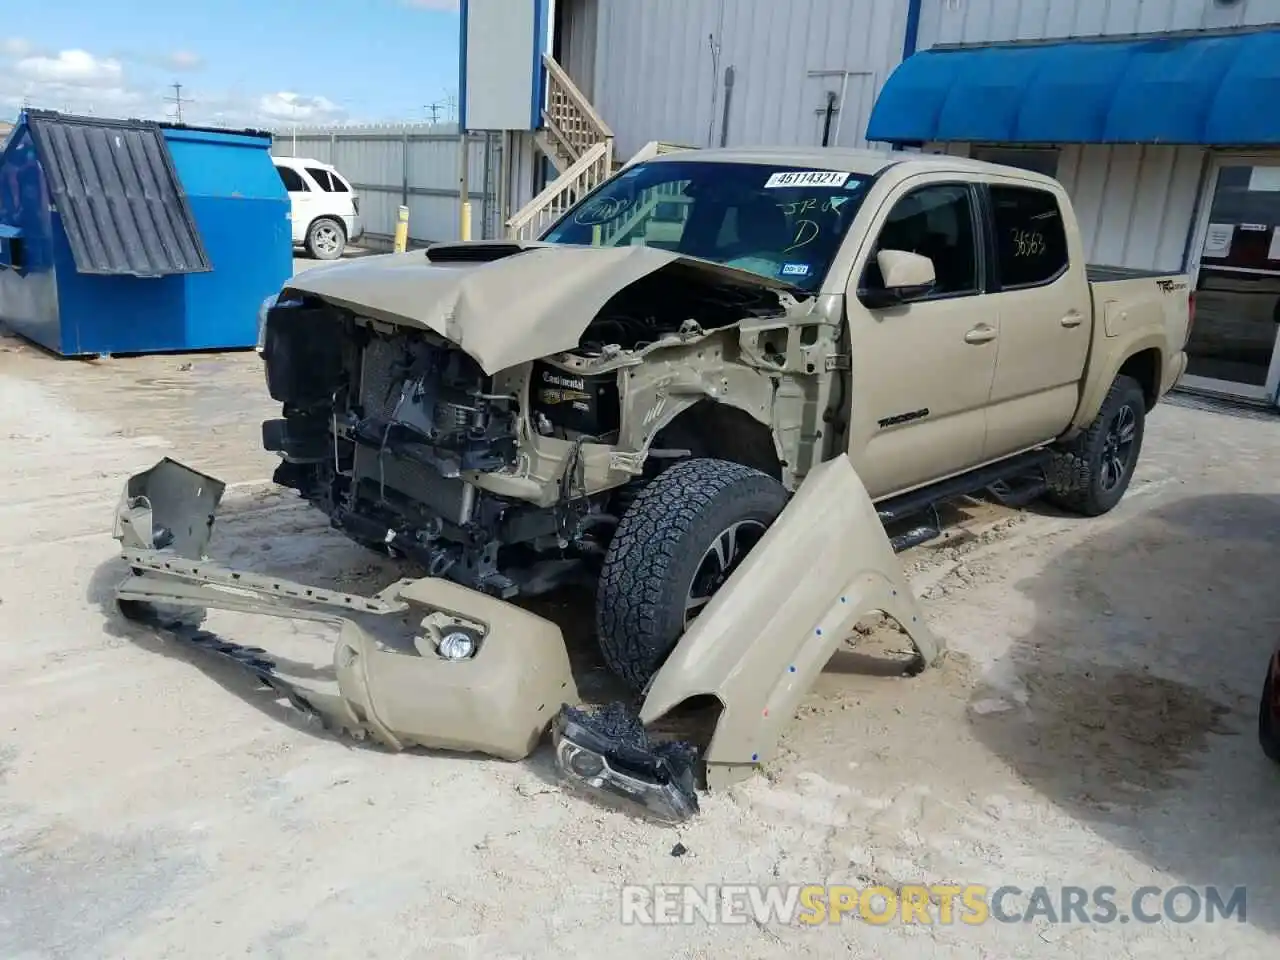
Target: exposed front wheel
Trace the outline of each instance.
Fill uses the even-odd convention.
[[[1097,516],[1108,512],[1117,505],[1128,488],[1141,451],[1145,425],[1146,401],[1140,385],[1130,377],[1121,375],[1116,378],[1097,416],[1088,429],[1070,443],[1056,449],[1049,467],[1050,500],[1065,509],[1088,516]]]
[[[677,463],[646,484],[621,519],[606,555],[597,591],[596,616],[600,646],[608,667],[635,689],[641,689],[663,663],[689,624],[695,619],[759,541],[785,505],[788,496],[780,483],[762,472],[728,461],[698,458]]]
[[[341,257],[345,249],[346,238],[343,226],[335,220],[328,218],[320,218],[313,222],[307,232],[306,247],[311,257],[322,260],[334,260]]]

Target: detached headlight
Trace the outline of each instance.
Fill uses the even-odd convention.
[[[256,350],[261,356],[264,348],[265,336],[265,330],[268,312],[274,307],[278,300],[278,294],[273,294],[264,299],[258,310],[258,320]]]

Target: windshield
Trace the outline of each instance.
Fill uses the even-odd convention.
[[[689,160],[642,163],[627,169],[572,209],[540,239],[548,243],[603,246],[646,245],[739,268],[810,291],[817,290],[864,196],[871,177],[846,172],[759,164]]]

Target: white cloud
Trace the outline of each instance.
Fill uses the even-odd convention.
[[[179,48],[167,53],[96,55],[84,50],[38,51],[22,40],[0,40],[0,118],[12,117],[24,104],[37,108],[103,116],[151,119],[173,119],[171,71],[193,70],[203,65],[203,59],[196,52]],[[188,123],[238,127],[260,127],[338,122],[346,118],[346,110],[327,97],[287,91],[259,95],[248,91],[224,91],[183,84],[183,119]]]
[[[307,97],[293,92],[284,91],[265,95],[258,99],[258,109],[265,117],[276,120],[303,121],[314,123],[335,119],[342,113],[341,108],[337,104],[322,96]]]
[[[35,108],[49,109],[82,114],[133,117],[143,114],[151,99],[139,91],[117,86],[92,88],[81,85],[46,83],[39,84],[16,82],[10,77],[0,77],[0,104],[14,112],[25,104]]]
[[[162,64],[177,70],[193,70],[198,69],[204,65],[203,58],[196,52],[184,49],[179,49],[170,52],[162,57]]]
[[[108,58],[98,58],[83,50],[63,50],[56,57],[34,56],[19,59],[13,68],[19,77],[30,81],[75,86],[95,87],[100,86],[119,86],[123,78],[123,67],[119,60]]]
[[[30,42],[22,38],[14,37],[0,39],[0,55],[8,57],[25,57],[34,52],[34,47]]]

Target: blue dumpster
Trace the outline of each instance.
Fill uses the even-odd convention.
[[[22,113],[0,156],[0,321],[22,336],[64,356],[249,348],[257,342],[257,309],[265,297],[278,291],[293,272],[289,198],[270,158],[271,135],[260,132],[212,130],[134,120],[110,120],[31,110]]]

